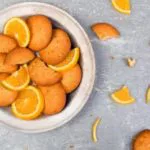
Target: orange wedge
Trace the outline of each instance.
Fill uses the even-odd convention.
[[[116,91],[111,95],[112,99],[118,103],[123,104],[130,104],[134,102],[135,102],[135,100],[131,95],[129,90],[128,87],[124,86],[122,88]]]
[[[56,71],[62,72],[60,71],[66,71],[74,67],[77,63],[79,59],[80,52],[79,48],[74,48],[76,49],[71,50],[65,60],[58,64],[54,66],[55,65],[49,65],[50,68]]]
[[[23,89],[29,84],[30,80],[29,74],[28,72],[28,68],[26,64],[22,66],[21,66],[19,70],[15,72],[4,80],[2,82],[3,86],[4,86],[9,89],[12,90],[18,91]]]
[[[12,37],[16,39],[17,40],[20,47],[25,47],[29,44],[30,38],[30,32],[28,27],[26,23],[23,19],[15,17],[16,18],[12,18],[9,20],[8,21],[5,25],[4,30],[4,34]]]
[[[115,9],[120,12],[124,14],[128,14],[128,16],[131,12],[131,9],[130,0],[112,0],[112,4]]]
[[[34,119],[38,117],[42,112],[44,108],[44,99],[42,94],[39,89],[36,88],[32,86],[29,86],[27,87],[21,91],[20,91],[16,100],[12,105],[12,111],[15,116],[21,119],[28,120]]]

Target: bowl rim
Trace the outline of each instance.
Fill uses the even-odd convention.
[[[9,124],[3,120],[0,120],[0,122],[1,122],[9,127],[14,128],[17,130],[21,131],[25,133],[39,133],[44,132],[55,129],[65,124],[75,117],[81,110],[84,106],[88,100],[93,88],[95,80],[96,67],[95,64],[95,58],[93,50],[92,45],[89,38],[87,34],[83,28],[76,19],[75,19],[65,11],[62,9],[58,7],[48,3],[38,2],[22,2],[20,3],[15,4],[8,6],[9,7],[3,9],[0,11],[0,15],[6,13],[4,12],[17,8],[15,7],[20,7],[26,5],[40,5],[47,7],[47,6],[52,8],[63,14],[73,22],[75,23],[78,28],[79,28],[82,33],[84,37],[88,43],[89,48],[92,59],[92,70],[91,75],[92,77],[90,81],[90,86],[88,88],[88,92],[84,98],[85,99],[80,106],[77,111],[76,111],[66,119],[62,122],[61,123],[56,125],[55,127],[39,129],[38,130],[36,129],[34,130],[24,129],[17,127],[10,123],[11,124]]]

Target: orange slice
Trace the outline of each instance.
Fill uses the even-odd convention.
[[[112,4],[114,8],[118,11],[122,13],[130,15],[129,14],[131,13],[131,9],[130,0],[112,0]]]
[[[28,68],[26,64],[22,66],[21,66],[19,70],[15,72],[4,80],[2,82],[3,86],[4,86],[9,89],[12,90],[18,91],[23,89],[29,84],[30,80],[29,74],[28,72]]]
[[[12,105],[12,110],[13,114],[17,117],[25,120],[29,120],[37,118],[42,112],[44,107],[44,99],[42,94],[39,89],[36,88],[32,86],[29,86],[27,87],[21,91],[20,91],[16,100]]]
[[[49,67],[56,71],[60,71],[59,72],[68,70],[74,67],[77,63],[79,59],[80,52],[79,48],[74,48],[76,49],[71,50],[65,60],[58,64],[54,66],[53,65],[49,65]]]
[[[101,119],[100,121],[100,118],[97,118],[94,122],[92,128],[92,138],[93,142],[95,142],[96,144],[97,140],[97,127],[100,123]]]
[[[29,44],[30,38],[30,32],[28,27],[26,23],[23,19],[15,17],[16,18],[11,18],[6,24],[4,28],[4,34],[12,37],[16,39],[17,40],[20,47],[25,47]]]
[[[135,102],[135,100],[131,95],[129,90],[128,87],[124,86],[122,88],[116,91],[111,95],[112,99],[118,103],[123,104],[129,104]]]

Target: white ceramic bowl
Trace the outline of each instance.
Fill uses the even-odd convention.
[[[29,2],[25,2],[27,3],[22,3],[11,6],[1,11],[0,12],[0,28],[2,32],[4,25],[7,21],[9,19],[12,17],[16,16],[21,17],[26,17],[32,15],[38,14],[42,14],[47,16],[52,19],[55,25],[65,29],[70,35],[73,41],[74,45],[76,45],[80,47],[81,53],[81,58],[80,62],[82,67],[83,73],[83,77],[80,85],[78,89],[69,97],[69,101],[68,104],[64,110],[60,113],[56,115],[46,117],[42,117],[36,120],[28,121],[21,120],[15,117],[10,113],[8,109],[0,109],[0,121],[5,124],[16,129],[20,130],[24,132],[33,133],[42,132],[54,129],[59,127],[67,122],[73,118],[83,107],[87,101],[92,90],[94,82],[95,76],[95,61],[92,47],[89,39],[87,35],[83,29],[77,21],[67,13],[64,11],[54,6],[47,4],[43,3]]]

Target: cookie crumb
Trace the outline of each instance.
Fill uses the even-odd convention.
[[[111,59],[114,60],[116,58],[113,56],[111,56]]]
[[[70,149],[74,148],[74,145],[70,145],[69,149],[70,147]]]
[[[127,58],[127,63],[130,68],[134,67],[136,63],[136,60],[133,58]]]
[[[29,150],[29,149],[28,145],[25,145],[24,148],[24,150]]]

